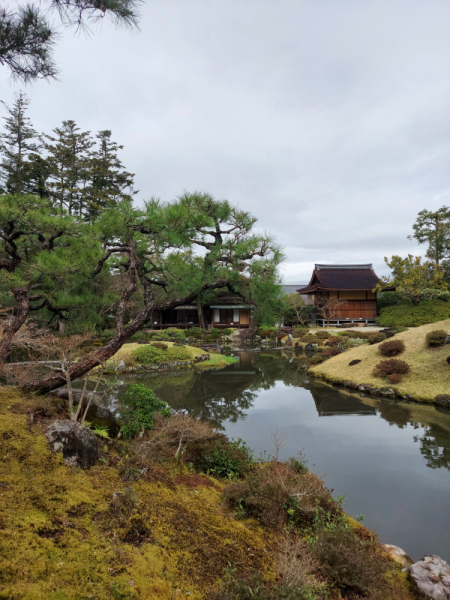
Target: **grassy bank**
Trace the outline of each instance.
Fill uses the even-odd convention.
[[[154,599],[233,600],[237,598],[316,600],[334,599],[413,600],[414,596],[399,565],[382,553],[374,535],[347,517],[320,480],[299,461],[257,463],[241,444],[232,443],[196,422],[203,439],[189,444],[176,461],[171,433],[178,430],[169,417],[140,439],[124,442],[101,440],[102,452],[97,464],[89,470],[65,466],[60,455],[52,453],[43,434],[48,423],[64,416],[64,410],[55,400],[28,397],[13,388],[0,388],[0,598],[31,600],[116,599]]]
[[[436,348],[429,348],[426,343],[426,334],[434,330],[442,329],[450,333],[450,319],[441,322],[426,325],[397,334],[394,338],[404,342],[405,350],[398,358],[410,364],[410,372],[404,376],[400,384],[394,385],[387,380],[373,376],[374,367],[382,360],[387,358],[381,355],[377,344],[360,346],[333,357],[320,364],[311,368],[309,372],[318,377],[323,377],[329,381],[336,382],[348,380],[358,384],[372,384],[377,387],[388,386],[403,394],[412,394],[416,399],[424,401],[431,401],[439,394],[450,394],[450,367],[446,360],[450,353],[450,345]],[[361,360],[359,364],[348,366],[352,360]]]

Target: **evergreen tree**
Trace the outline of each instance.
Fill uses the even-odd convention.
[[[139,16],[137,7],[142,0],[46,0],[46,7],[31,3],[20,3],[15,11],[4,8],[0,10],[0,65],[5,66],[9,69],[13,77],[26,82],[41,78],[48,79],[56,78],[57,70],[51,54],[58,35],[56,22],[49,19],[49,13],[53,11],[58,13],[63,26],[74,26],[78,29],[86,29],[90,22],[95,22],[107,16],[117,25],[136,28]]]
[[[7,116],[3,117],[5,121],[5,132],[0,135],[0,149],[2,156],[0,164],[0,190],[12,194],[22,194],[26,189],[26,182],[29,175],[29,169],[28,154],[38,150],[38,144],[34,141],[38,136],[26,114],[29,102],[25,94],[20,92],[16,97],[12,108],[2,101],[7,111]]]
[[[49,176],[48,195],[55,208],[60,211],[67,210],[69,215],[85,216],[88,211],[87,192],[91,178],[92,156],[91,149],[95,144],[89,132],[81,132],[73,120],[63,121],[62,127],[53,129],[54,137],[47,135],[43,136],[51,143],[46,142],[44,146],[48,154],[47,160]]]
[[[418,213],[416,222],[413,226],[414,233],[407,239],[416,239],[419,244],[427,243],[428,245],[426,256],[431,259],[439,266],[441,260],[447,257],[450,249],[450,207],[443,206],[436,211],[429,211],[425,209]]]
[[[111,130],[104,130],[97,133],[98,147],[92,154],[91,163],[91,181],[88,193],[88,205],[87,210],[91,216],[98,214],[99,210],[116,204],[122,200],[127,200],[131,201],[133,195],[138,192],[133,191],[134,175],[124,170],[123,165],[117,155],[119,150],[123,149],[123,146],[119,145],[111,140]]]

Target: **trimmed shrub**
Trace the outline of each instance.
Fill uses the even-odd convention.
[[[164,332],[167,340],[168,339],[172,340],[174,339],[183,340],[185,339],[187,334],[187,330],[177,329],[168,329]]]
[[[232,334],[233,330],[230,328],[226,328],[222,330],[222,335],[226,336],[230,336]]]
[[[127,385],[125,394],[121,402],[121,419],[123,422],[121,429],[122,438],[130,438],[134,437],[142,431],[153,428],[154,422],[154,414],[158,413],[165,417],[169,417],[171,413],[168,403],[157,398],[152,390],[143,385],[137,384]]]
[[[137,361],[143,364],[155,364],[163,362],[163,358],[165,354],[165,351],[152,345],[146,345],[133,350],[132,354],[132,358]]]
[[[152,346],[161,350],[167,350],[169,346],[166,343],[162,342],[152,342],[151,344]]]
[[[328,339],[328,342],[331,347],[336,346],[338,345],[341,340],[338,336],[333,336]]]
[[[172,346],[166,351],[165,355],[165,359],[169,361],[187,360],[192,359],[191,354],[189,350],[186,346]]]
[[[311,334],[307,334],[300,338],[300,341],[304,343],[320,343],[320,339],[318,339],[315,335]]]
[[[330,337],[330,333],[325,331],[318,331],[315,333],[315,337],[318,338],[322,340],[327,339]]]
[[[393,340],[391,341],[386,341],[379,345],[379,349],[380,353],[384,356],[396,356],[402,353],[405,349],[405,343],[401,340]]]
[[[422,301],[418,306],[406,304],[391,306],[381,309],[380,314],[377,321],[381,326],[388,327],[404,326],[405,327],[415,327],[430,323],[438,322],[449,318],[450,314],[450,303],[439,300],[433,301]]]
[[[148,339],[148,337],[145,333],[139,332],[137,333],[136,333],[132,336],[129,339],[130,342],[145,341],[149,340]]]
[[[309,331],[307,328],[299,327],[295,327],[293,330],[293,335],[296,337],[300,337],[304,335],[307,335]]]
[[[387,359],[389,360],[382,361],[376,366],[372,374],[377,377],[387,377],[394,374],[403,375],[408,373],[410,369],[409,364],[403,361],[396,359]]]
[[[436,347],[443,346],[447,335],[445,331],[441,329],[442,330],[434,330],[430,332],[426,335],[426,342],[429,347]]]
[[[384,341],[386,339],[386,335],[383,333],[379,333],[377,332],[370,335],[369,334],[368,342],[370,345],[377,344]]]

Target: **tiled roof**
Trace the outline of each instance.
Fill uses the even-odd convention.
[[[379,278],[375,273],[371,264],[353,265],[322,265],[316,264],[310,281],[308,285],[297,290],[299,293],[311,293],[315,291],[325,290],[371,290],[377,285]]]

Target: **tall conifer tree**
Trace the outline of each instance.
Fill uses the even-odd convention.
[[[61,211],[65,208],[70,215],[84,216],[88,212],[87,199],[87,193],[91,177],[91,164],[92,156],[91,149],[95,144],[89,132],[81,132],[73,120],[63,121],[62,126],[53,130],[54,136],[44,135],[48,141],[44,145],[48,155],[49,175],[48,194],[55,207]]]
[[[15,194],[21,194],[26,190],[29,173],[29,166],[28,155],[38,150],[37,140],[38,136],[26,114],[29,102],[25,94],[21,92],[16,96],[12,108],[3,102],[7,112],[5,119],[5,132],[0,134],[0,150],[2,155],[0,165],[0,189],[4,192]]]

